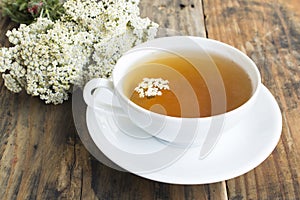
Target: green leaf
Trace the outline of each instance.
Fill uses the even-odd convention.
[[[27,4],[28,6],[27,2],[22,3],[19,7],[20,12],[21,11],[27,9]]]

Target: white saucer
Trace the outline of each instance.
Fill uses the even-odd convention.
[[[167,145],[152,137],[145,138],[145,133],[139,133],[138,128],[134,134],[136,137],[130,136],[121,131],[116,124],[112,116],[98,110],[96,111],[89,107],[86,114],[88,130],[94,142],[97,146],[108,158],[121,167],[129,171],[142,177],[161,182],[177,184],[203,184],[217,182],[230,179],[246,173],[260,164],[269,156],[276,146],[280,137],[282,128],[282,122],[281,113],[277,103],[272,95],[266,87],[262,86],[255,108],[249,116],[228,132],[224,133],[211,153],[204,159],[199,159],[200,148],[196,147],[185,149]],[[141,134],[140,138],[137,136]]]

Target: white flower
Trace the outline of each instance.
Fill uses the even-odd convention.
[[[19,92],[24,88],[28,94],[39,97],[47,103],[52,103],[57,104],[67,100],[71,91],[73,85],[83,86],[88,81],[93,78],[98,77],[109,78],[116,62],[127,50],[140,43],[154,38],[158,25],[152,22],[148,18],[142,19],[139,15],[138,0],[67,0],[64,4],[66,14],[61,19],[54,22],[45,18],[40,18],[35,22],[29,25],[20,25],[20,27],[7,32],[7,36],[10,42],[16,46],[8,48],[2,48],[0,52],[0,71],[5,82],[5,86],[10,90],[14,92]]]
[[[5,86],[10,90],[16,93],[20,92],[22,89],[22,88],[19,82],[13,77],[12,76],[11,74],[2,74],[2,78],[4,79]]]
[[[135,91],[138,93],[140,98],[149,97],[161,96],[163,94],[161,90],[170,90],[169,83],[169,81],[168,80],[164,80],[161,78],[143,78],[143,81],[140,83],[138,85],[134,90]]]

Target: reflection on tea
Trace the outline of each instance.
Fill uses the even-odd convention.
[[[171,54],[164,56],[159,56],[143,63],[137,63],[124,79],[124,90],[129,99],[138,105],[148,110],[158,113],[176,117],[192,118],[197,117],[206,117],[219,114],[230,111],[238,107],[247,101],[250,97],[252,93],[252,86],[251,81],[247,73],[239,66],[230,60],[218,55],[209,55],[209,58],[203,58],[196,56],[185,58]],[[162,95],[153,97],[147,97],[141,98],[138,93],[134,90],[139,83],[144,79],[142,78],[161,78],[169,82],[170,90],[163,90]],[[212,92],[218,92],[221,84],[224,93],[224,98],[213,99]],[[215,78],[215,83],[208,85],[206,75],[210,78]]]

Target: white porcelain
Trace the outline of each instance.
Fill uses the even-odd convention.
[[[261,79],[259,71],[253,61],[240,51],[226,44],[213,40],[199,37],[183,36],[175,36],[155,39],[141,45],[131,50],[119,59],[113,71],[112,77],[112,81],[105,79],[94,79],[87,83],[84,89],[84,98],[89,107],[106,110],[117,116],[127,116],[134,124],[142,129],[146,132],[160,139],[177,144],[188,146],[195,144],[203,146],[203,156],[207,155],[212,149],[223,132],[228,130],[236,125],[251,109],[257,98],[261,83]],[[128,72],[133,69],[134,64],[142,60],[147,59],[163,52],[174,53],[184,57],[190,56],[191,51],[200,55],[207,55],[207,53],[216,53],[226,57],[232,60],[244,68],[251,78],[253,86],[253,95],[247,102],[235,110],[222,114],[210,117],[200,118],[184,118],[172,117],[151,112],[136,105],[127,98],[123,91],[123,78]],[[96,100],[94,93],[103,88],[110,90],[113,94],[113,98],[108,105],[101,103],[101,96]],[[213,100],[215,95],[218,98],[226,98],[226,96],[222,80],[218,77],[214,77],[210,82],[220,82],[220,87],[222,87],[218,93],[210,91]],[[201,62],[213,63],[208,55],[206,60]]]
[[[89,106],[86,113],[88,130],[93,140],[97,146],[108,158],[121,167],[133,173],[145,178],[161,182],[179,184],[201,184],[217,182],[230,179],[243,174],[254,168],[264,161],[274,149],[277,144],[281,134],[282,126],[281,112],[274,98],[267,88],[262,85],[261,89],[257,97],[257,100],[249,114],[236,126],[222,135],[218,143],[210,154],[203,159],[199,159],[201,147],[182,148],[165,143],[153,136],[147,138],[139,137],[148,135],[138,128],[134,131],[135,127],[127,127],[129,132],[133,130],[133,137],[119,129],[113,115],[105,115],[106,112]]]

